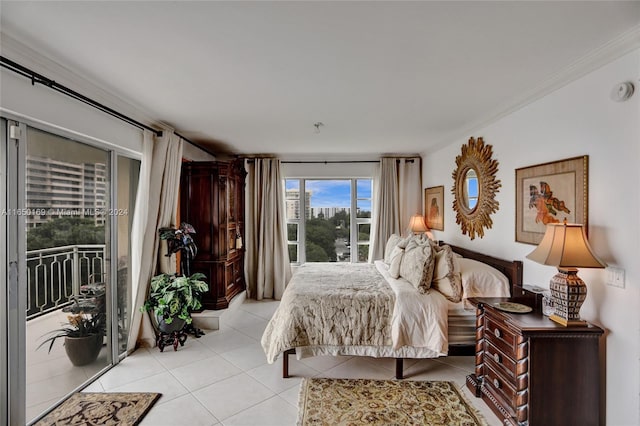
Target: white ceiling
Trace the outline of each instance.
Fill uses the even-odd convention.
[[[179,133],[214,150],[238,153],[271,153],[285,156],[362,156],[389,153],[420,153],[459,137],[558,83],[558,77],[612,40],[637,28],[640,22],[640,2],[482,2],[223,2],[147,1],[111,2],[16,2],[3,0],[0,5],[2,31],[145,111],[147,118],[174,126]],[[325,124],[316,134],[313,124],[320,121]]]

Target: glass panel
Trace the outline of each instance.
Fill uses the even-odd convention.
[[[369,242],[370,236],[370,224],[358,224],[358,241],[359,243],[364,242]]]
[[[109,335],[103,330],[110,325],[110,311],[105,304],[110,290],[109,263],[110,243],[109,239],[110,185],[110,159],[109,152],[31,128],[27,129],[26,190],[27,260],[27,293],[28,305],[26,335],[27,390],[26,394],[27,420],[39,415],[40,411],[63,397],[112,362]],[[72,364],[72,345],[65,344],[65,337],[56,338],[50,349],[49,342],[38,349],[52,331],[71,321],[89,326],[96,332],[81,349],[94,348],[97,357],[82,367]]]
[[[288,245],[289,253],[289,258],[290,262],[298,262],[298,244],[290,244]]]
[[[368,260],[369,244],[359,244],[358,247],[358,262],[367,262]]]
[[[372,206],[371,200],[372,200],[372,179],[358,179],[356,184],[357,190],[357,198],[356,202],[357,208],[357,218],[371,218]]]
[[[362,199],[372,199],[372,179],[357,179],[357,198]]]
[[[116,215],[117,223],[117,239],[118,243],[117,254],[117,274],[116,279],[117,287],[118,347],[119,354],[126,352],[126,348],[129,330],[129,321],[133,311],[131,290],[132,286],[130,273],[131,269],[131,241],[130,237],[139,176],[140,161],[118,156],[117,163],[117,194],[118,194]]]
[[[285,192],[286,214],[286,220],[300,219],[300,180],[285,180]]]
[[[287,226],[288,241],[291,242],[297,242],[298,240],[298,224],[296,223],[288,223]]]
[[[357,200],[357,217],[360,218],[371,218],[371,200],[359,200],[361,199]]]
[[[305,246],[307,262],[328,262],[343,261],[350,257],[348,244],[350,224],[351,188],[351,180],[305,180],[305,200],[310,208],[306,211],[310,213],[305,223]]]

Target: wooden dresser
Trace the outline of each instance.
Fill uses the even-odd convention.
[[[222,309],[227,308],[232,298],[245,289],[244,265],[244,194],[246,173],[242,161],[227,162],[217,161],[215,162],[187,162],[182,165],[180,196],[180,221],[192,224],[197,232],[192,236],[199,250],[192,263],[192,272],[200,272],[206,275],[210,288],[209,292],[203,296],[203,309]]]
[[[481,397],[507,425],[584,426],[601,424],[600,413],[600,375],[599,342],[603,330],[595,326],[564,327],[541,315],[538,311],[522,314],[504,312],[494,307],[495,303],[508,301],[529,304],[532,299],[477,298],[469,300],[476,308],[476,361],[475,374],[467,376],[467,386],[477,397]]]

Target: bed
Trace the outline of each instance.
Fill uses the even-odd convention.
[[[298,268],[282,298],[280,305],[267,325],[261,343],[270,364],[282,355],[283,363],[283,377],[288,377],[289,356],[295,354],[297,358],[322,355],[348,355],[396,358],[396,378],[403,378],[403,358],[431,358],[449,355],[473,354],[475,342],[475,310],[465,304],[466,298],[485,296],[499,297],[512,295],[514,286],[522,286],[522,262],[504,260],[440,242],[437,246],[432,243],[432,253],[437,257],[430,276],[424,268],[416,277],[409,277],[416,272],[414,267],[398,277],[397,262],[391,261],[393,249],[386,250],[385,261],[377,261],[373,264],[330,263],[306,264]],[[459,298],[451,297],[451,287],[442,284],[443,271],[447,272],[447,277],[459,276],[465,285]],[[478,284],[478,276],[483,283],[491,281],[490,288]],[[421,291],[426,279],[432,288]],[[407,244],[408,239],[395,245]],[[455,269],[452,263],[451,258],[455,258]],[[429,249],[422,244],[425,253]],[[446,255],[448,263],[443,260]]]

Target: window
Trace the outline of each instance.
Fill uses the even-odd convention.
[[[285,195],[287,228],[290,262],[297,264],[308,262],[364,262],[368,260],[372,204],[372,179],[349,178],[351,179],[285,179]]]

